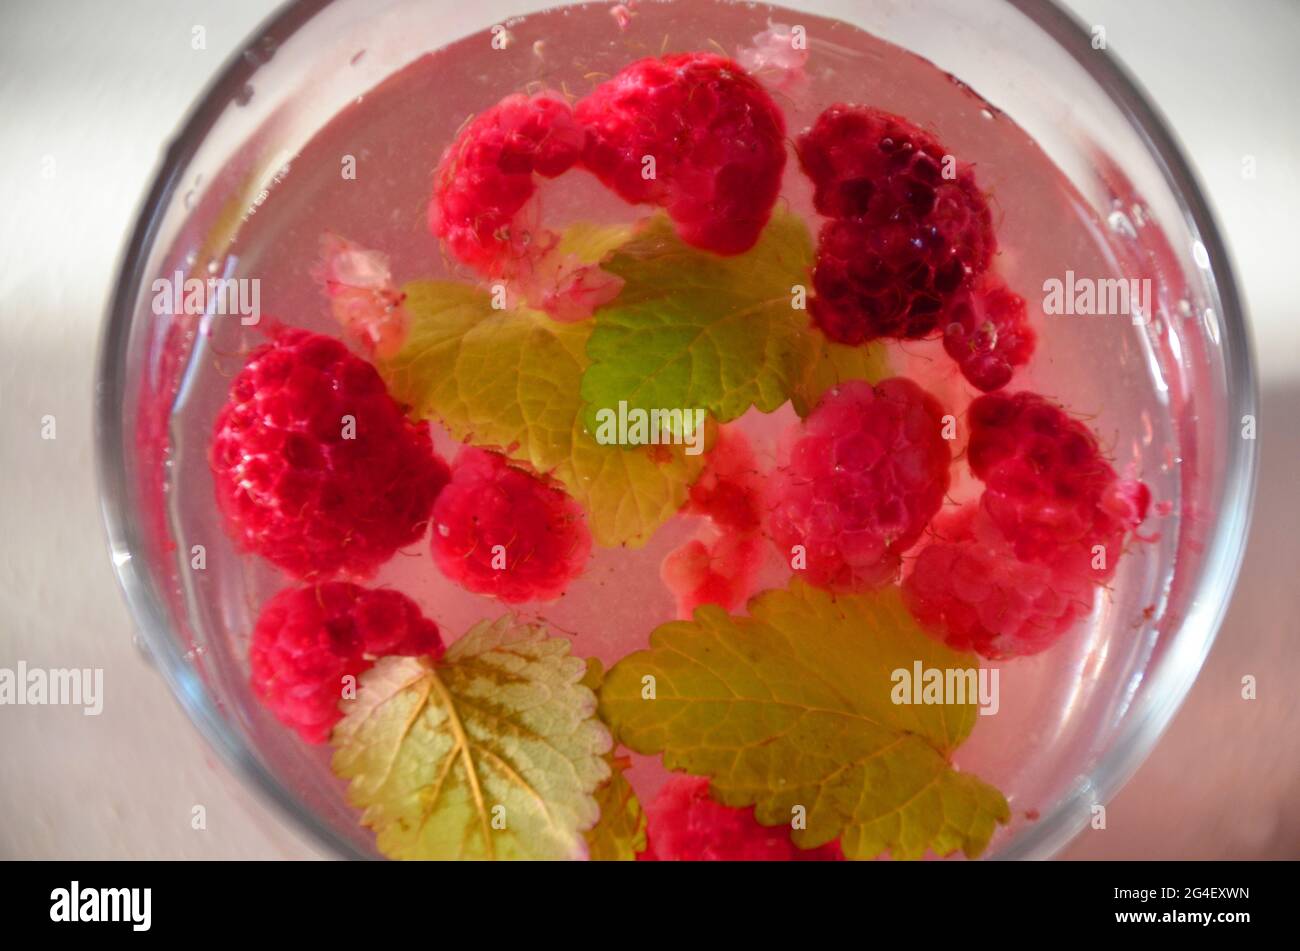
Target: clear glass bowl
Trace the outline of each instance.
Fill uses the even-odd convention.
[[[1117,239],[1112,244],[1126,274],[1151,278],[1164,307],[1144,346],[1161,386],[1168,478],[1178,499],[1178,514],[1159,549],[1159,612],[1101,649],[1076,676],[1099,684],[1072,714],[1074,730],[1028,780],[1039,816],[996,838],[990,857],[1048,858],[1087,823],[1093,804],[1108,801],[1151,749],[1187,692],[1209,649],[1235,580],[1249,520],[1255,473],[1255,442],[1242,437],[1243,418],[1256,414],[1256,389],[1247,329],[1226,249],[1191,170],[1166,126],[1113,56],[1093,47],[1091,34],[1058,8],[1037,0],[804,0],[799,11],[844,21],[924,57],[970,86],[1032,136]],[[374,857],[373,844],[328,771],[327,750],[306,747],[262,710],[248,688],[242,648],[256,605],[240,558],[212,544],[206,571],[189,571],[192,537],[176,542],[171,526],[178,519],[220,532],[213,512],[176,511],[190,503],[175,491],[178,465],[203,467],[202,451],[178,454],[188,420],[212,418],[194,407],[224,394],[194,393],[197,358],[221,358],[186,319],[157,317],[151,307],[153,279],[195,260],[239,220],[260,207],[281,169],[335,113],[422,54],[523,14],[566,4],[489,0],[465,6],[408,0],[309,0],[289,5],[265,24],[206,90],[169,147],[129,240],[108,314],[96,391],[101,492],[111,554],[146,650],[200,730],[232,767],[328,850],[344,857]]]

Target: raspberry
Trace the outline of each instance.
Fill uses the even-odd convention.
[[[288,327],[277,332],[270,343],[257,349],[233,382],[229,399],[217,417],[211,454],[217,501],[239,543],[296,576],[310,581],[340,571],[366,577],[402,547],[418,540],[424,533],[433,500],[448,478],[447,466],[434,454],[427,427],[410,422],[387,392],[374,367],[349,352],[340,340]]]
[[[793,447],[788,465],[777,472],[774,491],[777,501],[769,520],[771,538],[788,558],[797,544],[804,547],[807,580],[821,588],[846,592],[862,591],[892,581],[897,575],[901,554],[913,545],[942,504],[949,482],[950,449],[942,434],[942,408],[938,402],[909,379],[893,378],[874,386],[861,381],[851,381],[829,391],[803,424],[802,434]]]
[[[1002,388],[1010,381],[1014,368],[1027,363],[1034,349],[1035,334],[1029,325],[1025,301],[1000,283],[986,280],[981,286],[961,293],[950,304],[944,318],[948,322],[944,334],[944,349],[956,361],[967,380],[978,389],[989,392]]]
[[[718,428],[717,438],[707,457],[706,465],[691,487],[685,514],[708,516],[717,527],[742,532],[751,532],[760,528],[763,509],[764,484],[752,448],[742,432],[730,425]]]
[[[387,258],[379,252],[363,248],[337,235],[326,233],[321,242],[321,261],[314,273],[329,297],[332,313],[338,325],[368,353],[383,358],[392,357],[401,349],[408,331],[409,319],[403,307],[405,295],[394,286]]]
[[[249,650],[251,681],[255,693],[283,723],[294,728],[306,742],[323,743],[342,714],[339,708],[344,676],[357,676],[370,667],[375,658],[391,655],[441,657],[444,649],[437,625],[422,615],[417,605],[404,595],[392,590],[369,590],[346,582],[332,582],[313,587],[282,590],[264,606],[253,632]]]
[[[761,564],[764,541],[760,534],[725,531],[709,543],[699,538],[689,541],[666,556],[661,567],[661,576],[665,584],[676,595],[678,617],[689,619],[697,607],[704,604],[715,604],[729,611],[738,607],[752,590],[757,571]]]
[[[934,137],[901,117],[867,107],[839,104],[829,107],[800,138],[797,146],[801,165],[813,183],[816,211],[831,219],[822,227],[813,278],[816,295],[809,307],[816,322],[831,339],[852,345],[880,337],[921,338],[937,330],[945,303],[987,269],[996,244],[989,207],[969,165],[956,164],[952,178],[944,174],[950,155]]]
[[[1030,392],[985,394],[972,402],[968,414],[971,436],[967,453],[971,471],[987,485],[980,504],[1013,547],[1019,560],[1051,564],[1104,582],[1113,575],[1125,535],[1144,519],[1150,492],[1140,483],[1123,483],[1104,458],[1093,432],[1045,398]],[[1095,564],[1098,546],[1104,550],[1104,560]]]
[[[536,191],[536,176],[555,178],[580,161],[585,137],[567,102],[554,93],[543,92],[531,97],[521,94],[510,95],[472,120],[443,154],[435,176],[435,189],[429,209],[429,229],[444,240],[455,257],[488,277],[505,277],[510,262],[525,253],[534,237],[521,214]]]
[[[721,426],[704,468],[692,486],[682,514],[707,517],[710,525],[701,536],[684,544],[665,557],[660,576],[676,597],[679,617],[690,618],[695,608],[703,604],[716,604],[728,610],[738,607],[750,593],[762,561],[764,542],[761,532],[764,503],[764,486],[753,451],[743,432],[733,426]]]
[[[934,519],[934,541],[922,547],[903,585],[904,601],[915,618],[956,650],[973,650],[986,658],[1000,659],[1037,653],[1052,645],[1091,613],[1096,587],[1086,576],[1042,564],[1022,562],[979,506],[972,504]]]
[[[653,803],[647,809],[647,849],[637,856],[641,861],[842,861],[844,857],[837,841],[812,849],[802,849],[793,844],[788,827],[764,827],[755,820],[753,808],[732,808],[710,799],[708,778],[689,776],[673,776],[664,784]]]
[[[575,114],[588,131],[583,163],[607,186],[629,203],[664,206],[686,244],[725,255],[742,253],[754,245],[767,222],[779,190],[786,159],[784,117],[767,92],[735,62],[717,55],[697,52],[638,60],[598,87],[575,107]],[[653,174],[649,173],[648,158],[654,159]]]
[[[585,566],[592,544],[582,511],[575,501],[560,489],[523,470],[510,465],[503,455],[467,446],[460,450],[454,463],[452,480],[434,505],[433,557],[442,573],[472,592],[493,595],[509,603],[556,599]]]

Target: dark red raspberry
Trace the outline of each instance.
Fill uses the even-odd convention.
[[[798,141],[799,160],[815,187],[814,202],[818,211],[832,220],[822,227],[813,278],[816,295],[809,307],[818,325],[835,341],[852,344],[882,337],[920,338],[937,330],[945,303],[986,270],[997,245],[989,207],[969,165],[949,160],[949,153],[937,139],[904,118],[864,106],[837,104],[826,110]]]
[[[575,107],[575,114],[588,130],[584,163],[606,185],[630,203],[664,206],[686,243],[721,254],[737,254],[752,248],[767,222],[778,193],[786,160],[784,117],[767,92],[734,61],[714,54],[697,52],[638,60],[598,87]],[[648,177],[646,159],[654,158],[654,177]]]
[[[913,545],[941,505],[949,484],[950,446],[943,436],[943,410],[938,401],[906,378],[892,378],[875,386],[856,380],[830,390],[805,421],[787,466],[778,471],[772,494],[776,501],[769,520],[770,535],[785,558],[792,558],[793,545],[804,546],[807,577],[812,584],[834,591],[862,591],[890,582],[897,576],[901,554]]]
[[[452,480],[439,496],[433,512],[432,555],[442,573],[472,592],[493,595],[509,603],[556,599],[585,566],[591,547],[591,538],[580,506],[558,487],[510,464],[503,455],[468,446],[461,449],[454,462]]]
[[[1034,350],[1036,336],[1029,325],[1025,300],[1000,283],[986,278],[979,286],[960,293],[950,304],[945,315],[944,348],[958,364],[963,374],[972,385],[985,392],[997,391],[1010,381],[1014,369],[1027,363]]]
[[[488,277],[503,276],[512,260],[528,253],[534,226],[521,220],[521,213],[536,191],[536,176],[554,179],[580,160],[586,137],[567,102],[557,94],[546,92],[531,96],[513,94],[475,117],[443,154],[435,176],[434,194],[429,208],[429,229],[443,240],[456,258]]]
[[[1041,563],[1027,563],[1017,558],[1010,544],[976,503],[936,517],[932,537],[920,550],[903,585],[904,601],[917,620],[955,649],[975,652],[992,660],[1037,653],[1049,647],[1091,613],[1097,587],[1088,577]]]
[[[391,655],[442,657],[444,646],[436,623],[424,617],[415,603],[395,590],[369,590],[346,582],[330,582],[318,586],[282,590],[264,606],[254,629],[249,649],[250,677],[255,693],[283,723],[295,729],[306,742],[323,743],[341,716],[339,706],[344,690],[344,677],[358,677],[379,657]]]
[[[1142,484],[1122,482],[1104,457],[1095,436],[1084,424],[1068,416],[1063,409],[1036,393],[991,393],[974,400],[968,412],[971,434],[967,456],[972,473],[986,484],[981,504],[1022,561],[1043,563],[1102,582],[1112,578],[1126,535],[1144,519],[1150,492]]]
[[[414,543],[424,534],[433,500],[448,478],[447,466],[434,454],[426,425],[412,423],[388,393],[376,370],[333,338],[288,327],[277,332],[270,343],[255,350],[232,384],[229,399],[217,417],[211,455],[217,502],[239,543],[298,577],[311,581],[339,571],[366,577],[403,546]]]
[[[837,840],[814,849],[801,849],[793,843],[789,827],[764,827],[755,820],[753,808],[733,808],[718,803],[709,796],[708,778],[689,776],[673,776],[664,785],[647,809],[647,849],[637,856],[641,861],[841,861],[845,858]]]

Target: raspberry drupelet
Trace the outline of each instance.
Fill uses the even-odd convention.
[[[813,183],[815,209],[829,219],[821,229],[813,278],[815,294],[809,306],[815,321],[831,339],[850,345],[885,337],[917,339],[938,331],[946,303],[987,269],[997,245],[988,203],[969,164],[958,163],[937,139],[904,118],[866,106],[839,104],[829,107],[797,141],[800,164]]]
[[[740,254],[753,246],[767,222],[780,189],[786,158],[784,117],[766,90],[737,63],[716,54],[697,52],[639,59],[599,86],[575,106],[575,114],[587,131],[584,165],[627,202],[664,207],[686,244],[723,255]]]
[[[755,821],[753,808],[733,808],[714,801],[709,794],[709,779],[702,777],[677,775],[670,778],[647,809],[647,849],[637,856],[640,861],[841,861],[845,858],[837,841],[812,849],[801,849],[793,843],[789,826],[766,827]]]
[[[472,592],[493,595],[509,603],[554,600],[584,568],[593,543],[581,507],[558,486],[510,464],[503,455],[468,446],[462,448],[454,461],[452,480],[439,496],[433,512],[432,552],[435,563],[445,576]]]
[[[217,417],[210,459],[218,505],[238,543],[300,579],[319,580],[340,572],[359,577],[369,576],[401,547],[415,543],[425,532],[433,500],[448,479],[447,466],[434,454],[427,426],[411,422],[390,396],[376,370],[334,338],[286,327],[276,332],[271,342],[255,350],[231,386],[229,398]]]
[[[773,487],[774,505],[769,518],[770,535],[785,559],[797,556],[796,546],[802,546],[807,568],[801,572],[812,584],[835,592],[859,592],[892,582],[897,577],[901,557],[918,539],[943,502],[949,484],[950,448],[943,436],[943,410],[939,402],[907,378],[891,378],[876,385],[854,380],[829,391],[803,424],[787,465],[778,470]]]
[[[370,590],[347,582],[330,582],[317,586],[282,590],[263,607],[253,633],[249,649],[250,677],[254,692],[282,722],[296,730],[306,742],[323,743],[342,715],[339,706],[343,693],[343,677],[358,677],[379,657],[391,655],[442,657],[444,646],[436,623],[424,617],[415,603],[395,590]]]

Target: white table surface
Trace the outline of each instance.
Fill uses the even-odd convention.
[[[92,465],[92,380],[103,306],[122,243],[164,141],[209,76],[273,5],[265,0],[5,0],[0,6],[0,545],[0,666],[102,667],[106,707],[97,718],[71,708],[0,706],[0,858],[301,858],[319,854],[239,783],[205,746],[157,675],[132,646],[132,627],[105,554]],[[1084,833],[1065,854],[1076,857],[1300,857],[1300,689],[1299,588],[1300,540],[1295,471],[1300,440],[1300,264],[1294,235],[1300,219],[1300,56],[1300,3],[1284,0],[1070,0],[1083,20],[1105,25],[1111,49],[1128,63],[1167,115],[1198,167],[1233,246],[1253,318],[1264,388],[1262,492],[1245,570],[1224,631],[1186,705],[1153,755],[1109,808],[1108,830]],[[1258,676],[1259,700],[1239,700],[1240,677]],[[206,27],[207,49],[191,49],[192,26]],[[193,806],[206,807],[207,829],[191,829]],[[41,420],[55,415],[57,439],[41,439]],[[1242,178],[1245,154],[1257,156],[1258,177]]]

